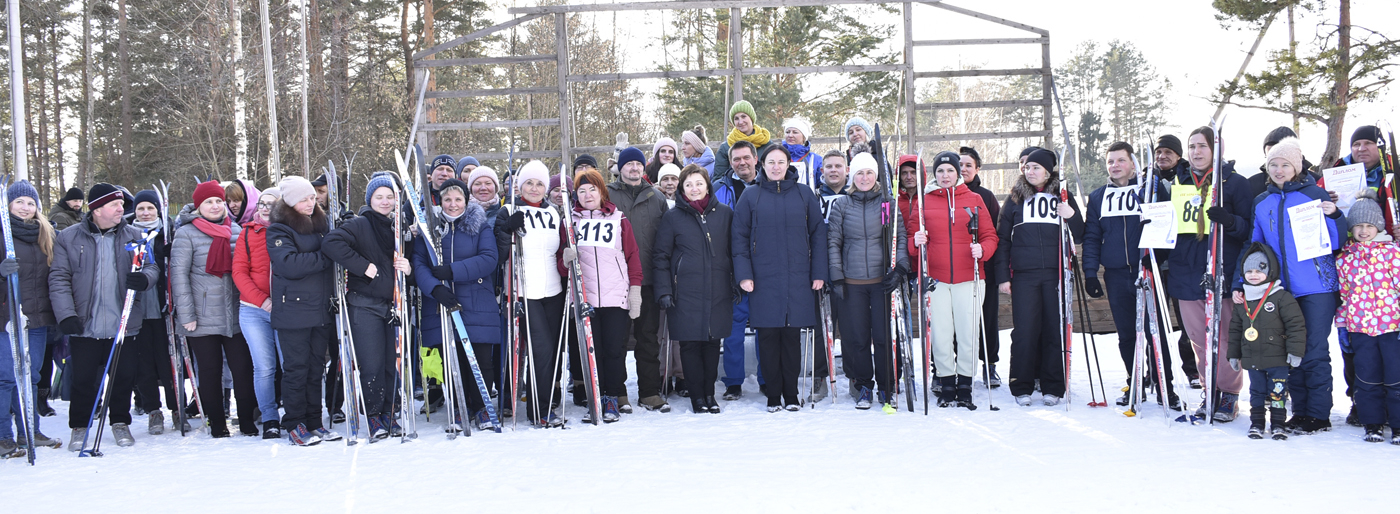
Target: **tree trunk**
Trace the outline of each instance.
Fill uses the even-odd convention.
[[[1350,74],[1351,70],[1350,49],[1351,42],[1350,0],[1341,0],[1339,12],[1338,43],[1338,59],[1334,73],[1334,85],[1330,97],[1332,105],[1326,125],[1328,130],[1327,142],[1320,165],[1324,167],[1328,166],[1338,158],[1341,153],[1341,145],[1350,92]]]
[[[430,48],[436,45],[435,26],[435,7],[434,0],[423,0],[424,24],[424,31],[421,48]],[[425,97],[424,123],[436,123],[438,116],[437,104],[436,99],[429,99]],[[424,132],[419,140],[427,155],[436,155],[436,138],[434,132]],[[427,89],[431,91],[436,89],[437,74],[428,73],[424,75],[427,80]],[[411,104],[410,116],[416,115],[417,106]],[[414,70],[411,60],[406,62],[411,74]],[[410,102],[417,102],[417,94],[410,96]],[[410,119],[410,130],[417,130],[413,125],[414,120]],[[436,56],[428,56],[427,59],[432,59]]]
[[[246,84],[245,69],[243,63],[243,49],[242,12],[239,0],[230,0],[229,7],[229,19],[231,26],[231,37],[232,63],[235,87],[233,94],[235,141],[235,177],[240,180],[249,180],[248,167],[248,143],[246,123]],[[255,202],[257,199],[248,199],[247,202]]]
[[[412,61],[413,47],[410,42],[409,23],[409,9],[410,3],[414,0],[402,0],[400,34],[400,48],[404,58],[404,62],[409,64],[405,66],[406,102],[408,108],[414,108],[411,104],[414,100],[414,94],[416,90],[413,70],[411,65]]]
[[[325,137],[326,131],[324,122],[327,118],[325,114],[325,85],[324,62],[322,54],[321,24],[322,20],[319,5],[319,0],[308,0],[309,16],[307,28],[307,45],[311,99],[310,112],[310,120],[311,140],[315,141],[324,146],[318,151],[324,151],[326,142]]]
[[[64,169],[62,123],[62,113],[61,108],[62,104],[59,94],[59,68],[58,63],[59,41],[56,30],[55,25],[50,25],[51,56],[50,54],[53,71],[52,87],[54,99],[53,109],[54,113],[54,129],[56,160],[57,165],[53,170],[58,179],[60,190],[64,189]],[[40,176],[42,187],[40,194],[41,198],[51,198],[50,181],[50,176],[46,173]]]
[[[82,58],[83,62],[82,75],[82,93],[85,109],[80,125],[80,138],[84,147],[79,164],[79,172],[74,181],[74,186],[81,186],[89,184],[92,176],[94,131],[92,129],[95,105],[92,90],[92,56],[90,0],[84,0],[82,19],[83,30],[82,39]]]
[[[130,183],[131,174],[131,142],[132,120],[130,94],[130,73],[129,64],[126,9],[127,0],[118,0],[118,56],[120,95],[120,121],[121,133],[119,134],[120,156],[116,174],[109,174],[109,180],[115,184]]]

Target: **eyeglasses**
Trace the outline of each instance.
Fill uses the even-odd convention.
[[[270,202],[258,202],[256,207],[260,210],[265,209],[269,209],[269,210],[273,207],[274,203]]]

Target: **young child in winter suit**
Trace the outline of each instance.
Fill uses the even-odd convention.
[[[1338,326],[1347,328],[1354,359],[1356,382],[1355,402],[1358,421],[1365,426],[1365,441],[1380,442],[1384,440],[1383,424],[1388,422],[1392,428],[1392,444],[1400,445],[1400,280],[1395,275],[1400,269],[1400,249],[1383,230],[1385,224],[1380,205],[1375,200],[1375,194],[1368,189],[1357,199],[1348,216],[1351,225],[1353,241],[1344,248],[1338,262],[1338,273],[1341,285],[1341,305],[1337,318]]]
[[[1290,368],[1300,365],[1306,344],[1306,326],[1302,311],[1294,297],[1282,286],[1277,259],[1269,246],[1256,241],[1247,249],[1242,264],[1245,300],[1243,304],[1234,303],[1229,332],[1228,362],[1235,371],[1248,370],[1251,412],[1250,438],[1262,440],[1265,430],[1265,405],[1267,400],[1273,439],[1286,440],[1286,383]]]

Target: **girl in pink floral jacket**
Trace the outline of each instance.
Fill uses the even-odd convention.
[[[1353,356],[1356,378],[1354,399],[1358,421],[1365,426],[1367,442],[1384,441],[1383,424],[1388,421],[1393,428],[1391,443],[1400,445],[1400,434],[1393,429],[1400,426],[1400,391],[1394,390],[1400,382],[1400,276],[1400,246],[1385,236],[1380,242],[1376,239],[1385,225],[1380,205],[1374,199],[1374,194],[1367,191],[1359,198],[1349,213],[1353,241],[1343,249],[1342,256],[1337,262],[1342,301],[1337,318],[1338,326],[1346,329]]]

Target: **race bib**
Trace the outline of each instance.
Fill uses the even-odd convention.
[[[829,219],[831,208],[838,199],[846,197],[848,195],[832,195],[828,196],[820,196],[821,210],[824,221],[829,221]]]
[[[1132,186],[1125,187],[1110,187],[1105,190],[1100,208],[1101,218],[1129,216],[1139,216],[1141,211],[1138,201],[1137,188]]]
[[[578,221],[577,242],[578,246],[609,247],[613,247],[617,238],[621,236],[620,220],[599,220],[587,219]]]
[[[1060,220],[1057,210],[1061,200],[1056,196],[1046,193],[1038,193],[1026,200],[1023,206],[1023,223],[1039,223],[1058,224]]]
[[[1174,184],[1172,188],[1172,195],[1171,200],[1177,224],[1177,234],[1187,233],[1194,234],[1198,233],[1198,225],[1208,206],[1209,196],[1209,187],[1199,190],[1196,186],[1189,184]]]
[[[521,206],[520,211],[524,213],[525,225],[527,233],[537,230],[558,230],[558,218],[557,211],[552,208],[544,208],[528,206]]]

